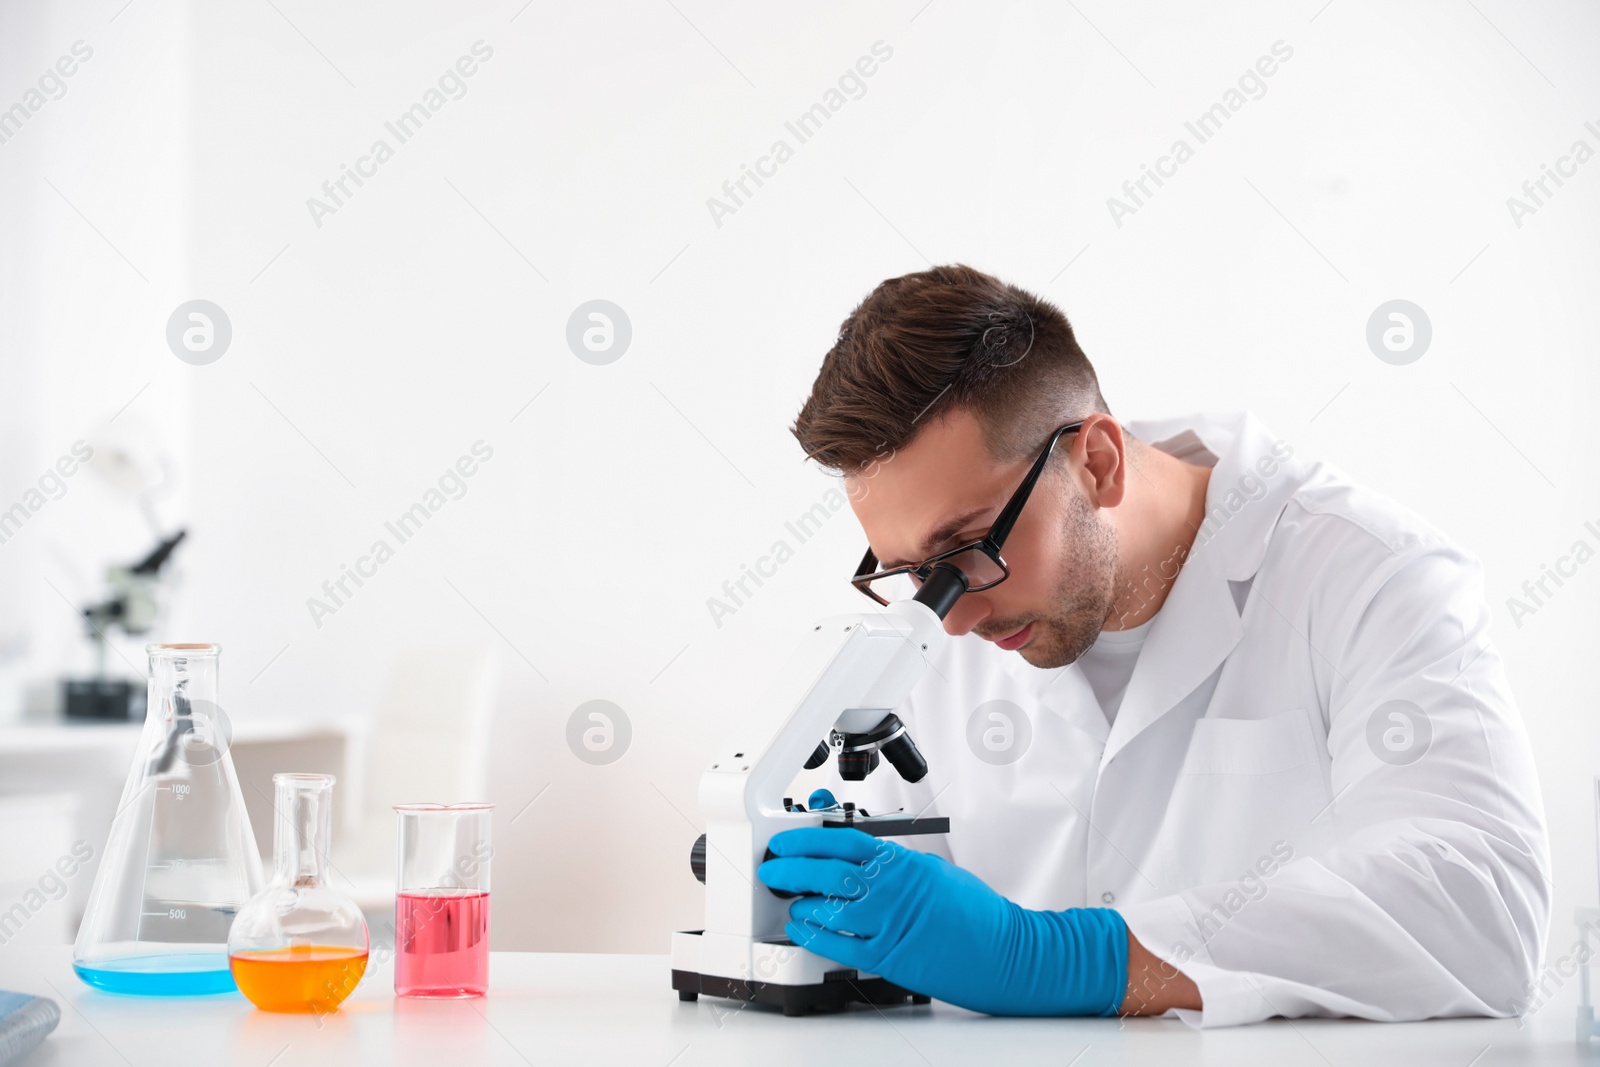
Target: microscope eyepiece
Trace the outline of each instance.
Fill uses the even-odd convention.
[[[931,573],[922,583],[913,599],[929,607],[941,620],[946,617],[959,597],[967,591],[970,583],[965,573],[948,561],[935,564]]]

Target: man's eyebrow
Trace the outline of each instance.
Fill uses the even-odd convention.
[[[989,507],[981,507],[959,515],[943,523],[923,541],[920,550],[923,558],[933,553],[939,546],[964,529],[974,520],[991,510]],[[911,561],[897,561],[881,563],[885,569],[906,565]]]

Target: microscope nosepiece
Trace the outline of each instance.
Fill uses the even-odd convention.
[[[842,779],[849,781],[862,781],[879,765],[880,750],[905,781],[916,783],[927,775],[928,765],[897,716],[888,713],[871,731],[847,735],[834,730],[833,738],[839,743],[838,768]]]

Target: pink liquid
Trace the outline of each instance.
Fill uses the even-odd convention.
[[[426,997],[462,997],[483,995],[487,991],[489,955],[488,927],[489,893],[438,891],[399,894],[397,900],[395,983],[396,995]]]

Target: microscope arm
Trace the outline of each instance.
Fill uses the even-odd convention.
[[[835,616],[818,623],[712,759],[700,782],[699,801],[707,820],[705,960],[724,974],[747,973],[751,941],[782,938],[788,902],[775,895],[755,876],[771,837],[782,830],[822,824],[821,814],[787,811],[782,795],[817,745],[833,728],[848,734],[865,734],[902,704],[946,639],[941,615],[950,605],[906,600],[869,614]]]

